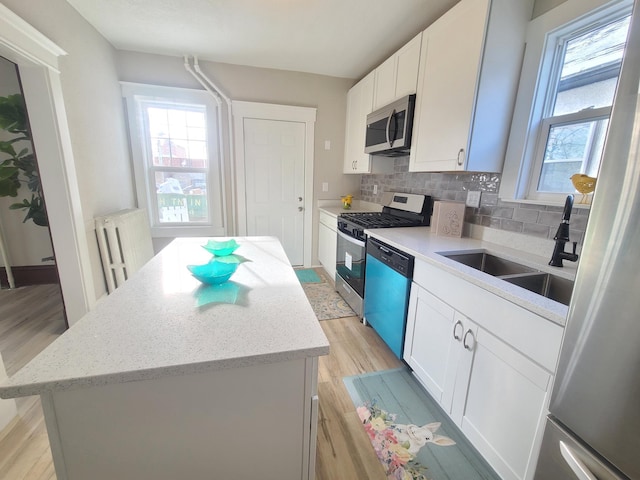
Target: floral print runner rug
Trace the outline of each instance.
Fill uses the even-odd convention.
[[[470,444],[445,413],[423,389],[406,367],[344,378],[344,382],[374,449],[386,472],[388,480],[500,480],[497,475]]]

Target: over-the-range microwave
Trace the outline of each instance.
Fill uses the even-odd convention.
[[[365,153],[392,157],[408,155],[410,148],[416,95],[412,94],[395,101],[394,102],[367,115],[365,142]]]

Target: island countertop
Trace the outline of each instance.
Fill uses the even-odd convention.
[[[244,259],[231,279],[221,286],[205,286],[191,276],[185,265],[206,263],[212,256],[200,246],[208,240],[201,238],[177,238],[126,282],[44,350],[22,369],[0,386],[0,398],[11,398],[90,386],[127,382],[283,361],[329,354],[329,343],[278,240],[272,237],[236,238],[240,246],[234,253]]]

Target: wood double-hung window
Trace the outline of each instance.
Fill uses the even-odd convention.
[[[151,221],[152,235],[157,236],[224,235],[223,204],[219,126],[217,120],[217,104],[206,92],[160,87],[124,84],[123,88],[129,116],[138,203],[148,210]]]

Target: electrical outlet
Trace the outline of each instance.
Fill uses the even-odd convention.
[[[322,185],[322,191],[324,192],[328,192],[329,190],[329,186],[328,182],[323,182]]]
[[[481,195],[481,191],[468,191],[467,195],[466,204],[467,206],[475,208],[479,208],[480,204]]]
[[[378,188],[377,184],[374,184],[373,189],[373,193],[374,195],[378,193]]]

